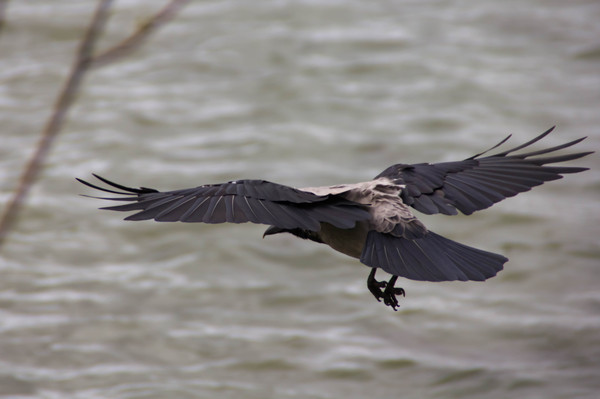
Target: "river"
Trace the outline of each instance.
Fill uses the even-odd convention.
[[[589,135],[574,151],[598,151],[600,144],[600,5],[596,0],[499,1],[322,0],[216,1],[193,1],[140,48],[119,61],[90,72],[15,229],[0,252],[0,398],[228,398],[232,399],[427,398],[528,399],[597,398],[600,389],[600,163],[597,153],[572,163],[592,170],[549,183],[471,216],[423,216],[429,229],[469,245],[506,255],[510,260],[498,276],[484,283],[398,281],[407,293],[397,313],[375,301],[366,288],[367,267],[324,246],[283,235],[262,238],[263,225],[213,225],[122,221],[124,214],[97,210],[107,203],[79,196],[93,192],[75,181],[95,173],[124,184],[168,190],[244,178],[259,178],[299,187],[367,181],[393,163],[437,162],[463,159],[488,148],[512,132],[509,145],[522,144],[555,124],[557,129],[534,148],[544,148]],[[0,33],[0,203],[6,203],[38,139],[94,8],[94,0],[13,1],[8,3],[5,28]],[[166,2],[131,0],[117,2],[99,48],[117,43]]]

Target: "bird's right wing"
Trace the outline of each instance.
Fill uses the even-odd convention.
[[[481,157],[482,155],[504,143],[508,137],[491,149],[461,161],[429,164],[399,164],[391,166],[375,178],[387,178],[394,182],[405,186],[400,195],[405,203],[426,214],[441,213],[451,215],[457,214],[457,209],[467,215],[486,208],[504,199],[528,190],[545,182],[562,178],[562,174],[575,173],[586,170],[587,168],[563,166],[545,166],[548,164],[564,162],[583,157],[593,152],[583,152],[539,157],[539,155],[548,154],[575,145],[585,138],[578,139],[558,146],[521,154],[511,154],[516,151],[527,147],[543,138],[553,130],[552,128],[526,143],[505,151],[489,156]]]
[[[80,179],[76,180],[90,187],[103,191],[124,196],[125,197],[93,197],[108,200],[129,202],[127,204],[101,208],[118,211],[140,211],[129,216],[124,220],[144,220],[216,223],[242,223],[249,222],[276,226],[287,229],[297,228],[315,231],[319,231],[321,221],[343,229],[354,228],[356,221],[369,219],[370,215],[365,206],[345,199],[336,195],[317,195],[290,187],[262,180],[242,180],[219,184],[205,185],[193,188],[161,192],[148,188],[134,188],[123,186],[96,175],[93,176],[117,190],[100,187]]]

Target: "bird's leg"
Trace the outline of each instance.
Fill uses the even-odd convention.
[[[399,305],[398,298],[395,296],[400,295],[405,296],[405,289],[398,287],[396,289],[395,284],[398,277],[393,275],[385,287],[383,292],[382,297],[386,306],[391,306],[396,312]]]
[[[384,294],[381,288],[385,288],[388,282],[382,281],[378,281],[375,279],[375,275],[377,268],[372,268],[367,280],[367,286],[369,290],[378,301],[381,302],[381,298],[383,298]]]

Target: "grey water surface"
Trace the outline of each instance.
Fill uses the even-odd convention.
[[[17,225],[0,253],[0,398],[284,398],[522,398],[600,398],[600,164],[597,153],[572,163],[592,170],[541,186],[472,216],[423,216],[429,229],[469,245],[509,256],[504,272],[484,283],[430,283],[399,280],[407,292],[397,313],[375,301],[366,288],[367,267],[324,246],[284,236],[261,238],[264,225],[212,225],[122,221],[125,214],[96,210],[107,203],[77,195],[93,193],[74,178],[90,178],[93,172],[128,185],[175,189],[242,178],[259,178],[300,187],[369,180],[390,164],[462,160],[493,145],[512,132],[512,145],[523,143],[555,124],[559,127],[535,149],[589,136],[576,151],[600,150],[600,3],[595,0],[496,1],[322,0],[214,1],[194,1],[136,51],[118,62],[90,72]],[[0,205],[7,201],[47,119],[96,2],[88,0],[9,1],[5,27],[0,33]],[[130,0],[117,2],[99,48],[111,47],[167,2]]]

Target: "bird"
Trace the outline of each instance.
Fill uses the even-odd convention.
[[[437,234],[427,228],[413,213],[455,215],[459,212],[468,215],[546,182],[562,178],[564,174],[578,173],[589,169],[582,167],[548,165],[579,159],[594,152],[581,152],[558,155],[554,152],[573,146],[586,138],[581,138],[553,147],[521,153],[515,153],[529,147],[552,132],[553,127],[526,143],[504,151],[488,154],[508,141],[510,135],[491,148],[463,160],[451,162],[405,164],[399,163],[388,167],[370,181],[319,187],[296,188],[260,179],[245,179],[216,184],[207,184],[192,188],[163,191],[145,187],[134,188],[118,184],[96,174],[91,174],[109,187],[104,187],[76,178],[88,187],[119,196],[113,197],[83,196],[126,203],[100,208],[114,211],[135,212],[124,219],[133,221],[154,220],[159,222],[216,223],[252,223],[268,225],[262,237],[284,233],[327,245],[371,268],[367,281],[367,288],[376,299],[396,311],[399,306],[398,297],[406,294],[404,289],[396,286],[398,277],[421,281],[483,281],[497,275],[508,260],[505,256],[468,246]],[[388,281],[375,279],[378,268],[392,276]]]

